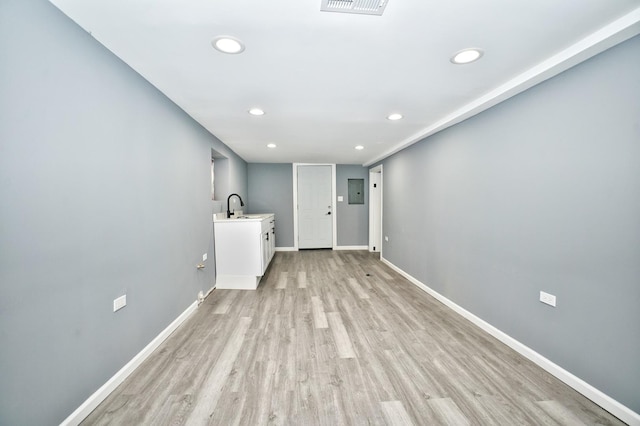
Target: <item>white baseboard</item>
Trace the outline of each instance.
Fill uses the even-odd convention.
[[[335,246],[331,248],[334,250],[368,250],[368,246],[367,245],[363,245],[361,246]],[[299,250],[295,247],[276,247],[275,250],[276,252],[280,251],[284,252],[285,251],[297,251]]]
[[[197,309],[198,301],[195,301],[177,318],[157,336],[143,349],[102,386],[95,392],[79,407],[61,423],[61,426],[74,426],[78,425],[128,377],[162,342],[168,338],[177,327],[181,324]]]
[[[363,245],[361,246],[335,246],[334,245],[333,250],[368,250],[368,246],[367,245]]]
[[[261,280],[261,276],[235,275],[219,274],[216,278],[216,288],[221,290],[225,289],[240,290],[256,290]]]
[[[386,259],[381,256],[381,261],[403,276],[409,281],[460,315],[472,322],[486,332],[499,340],[516,351],[583,395],[631,426],[640,426],[640,415],[556,364],[530,348],[463,308],[410,275]]]

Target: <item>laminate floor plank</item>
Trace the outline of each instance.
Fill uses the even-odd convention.
[[[428,402],[431,396],[423,392],[411,379],[411,377],[406,375],[399,362],[393,350],[384,350],[382,355],[381,362],[385,367],[388,376],[393,387],[393,391],[396,396],[403,404],[408,413],[421,424],[438,424],[436,420],[434,411],[428,407]]]
[[[442,398],[440,399],[431,399],[427,402],[434,410],[437,414],[438,418],[440,419],[439,424],[450,426],[465,426],[470,425],[469,421],[460,410],[453,400],[450,398]]]
[[[358,298],[363,299],[369,299],[369,297],[368,293],[357,278],[348,278],[348,282],[352,290],[356,295]]]
[[[216,300],[215,308],[213,311],[214,314],[226,314],[228,311],[235,298],[236,298],[240,295],[238,293],[230,290],[221,290],[222,294],[220,298]]]
[[[401,401],[384,401],[380,403],[383,409],[387,421],[390,426],[413,426],[413,423],[409,415],[404,408]]]
[[[556,401],[540,401],[536,403],[551,417],[560,425],[568,425],[583,426],[586,424],[573,413],[561,404]]]
[[[298,271],[297,278],[298,288],[306,288],[307,286],[307,282],[306,271]]]
[[[247,399],[247,394],[244,392],[239,392],[230,391],[226,392],[223,392],[219,401],[219,405],[220,409],[215,410],[207,424],[218,426],[238,426],[243,425],[242,418],[244,412]],[[183,424],[177,421],[170,424]]]
[[[315,358],[297,358],[297,381],[295,394],[296,398],[295,402],[297,410],[294,420],[299,424],[316,424],[320,422],[320,414],[321,408],[318,378],[318,374]]]
[[[377,254],[360,251],[305,250],[277,253],[256,291],[215,290],[199,307],[160,347],[84,420],[83,425],[293,425],[297,426],[336,425],[582,425],[622,425],[619,420],[421,290],[381,262]]]
[[[355,358],[356,356],[351,340],[347,332],[342,319],[338,312],[331,312],[326,315],[331,329],[339,358]]]
[[[258,350],[262,345],[263,331],[249,328],[245,334],[243,344],[239,353],[235,360],[227,380],[227,390],[233,393],[246,395],[249,391],[249,387],[247,383],[247,375],[251,366],[256,362],[257,358]]]
[[[328,328],[328,324],[327,319],[321,299],[317,296],[312,296],[311,298],[313,317],[315,328]]]
[[[288,279],[288,272],[286,271],[280,273],[280,276],[276,285],[276,288],[279,289],[284,289],[287,287]]]
[[[241,319],[226,345],[218,360],[213,365],[201,387],[202,391],[195,402],[194,407],[187,420],[186,425],[200,425],[206,423],[212,415],[222,394],[222,389],[228,377],[232,370],[233,365],[240,351],[246,333],[251,322],[251,318],[246,317]]]
[[[313,329],[313,345],[314,345],[319,366],[323,366],[327,362],[338,357],[337,349],[332,331],[329,328],[325,329]]]
[[[337,397],[341,399],[343,405],[346,409],[344,414],[347,420],[347,424],[380,424],[383,418],[376,400],[369,399],[371,395],[364,386],[364,381],[359,362],[353,358],[342,358],[333,360],[331,374],[331,384],[334,388]]]

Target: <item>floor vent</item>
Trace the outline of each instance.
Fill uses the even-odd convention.
[[[385,9],[388,0],[321,0],[321,11],[335,12],[374,15],[382,15]]]

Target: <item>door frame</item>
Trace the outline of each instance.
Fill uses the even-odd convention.
[[[378,165],[369,169],[369,180],[370,186],[373,182],[373,174],[380,174],[379,186],[380,184],[380,193],[378,203],[372,202],[373,197],[369,196],[369,251],[373,253],[373,248],[376,243],[373,239],[375,227],[378,227],[380,239],[378,243],[379,251],[382,258],[383,244],[383,187],[384,189],[383,180],[383,164]],[[375,220],[379,218],[379,222]]]
[[[336,200],[336,163],[293,163],[292,171],[293,173],[293,204],[294,236],[294,251],[299,251],[298,236],[298,196],[297,192],[298,188],[298,183],[297,179],[298,173],[298,167],[303,166],[331,166],[331,192],[332,230],[332,249],[336,249],[337,239],[337,223]]]

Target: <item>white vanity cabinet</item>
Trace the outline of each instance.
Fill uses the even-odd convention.
[[[255,290],[268,266],[275,252],[275,218],[274,214],[248,215],[240,215],[227,219],[224,214],[214,216],[215,251],[216,267],[216,289],[238,289]]]

